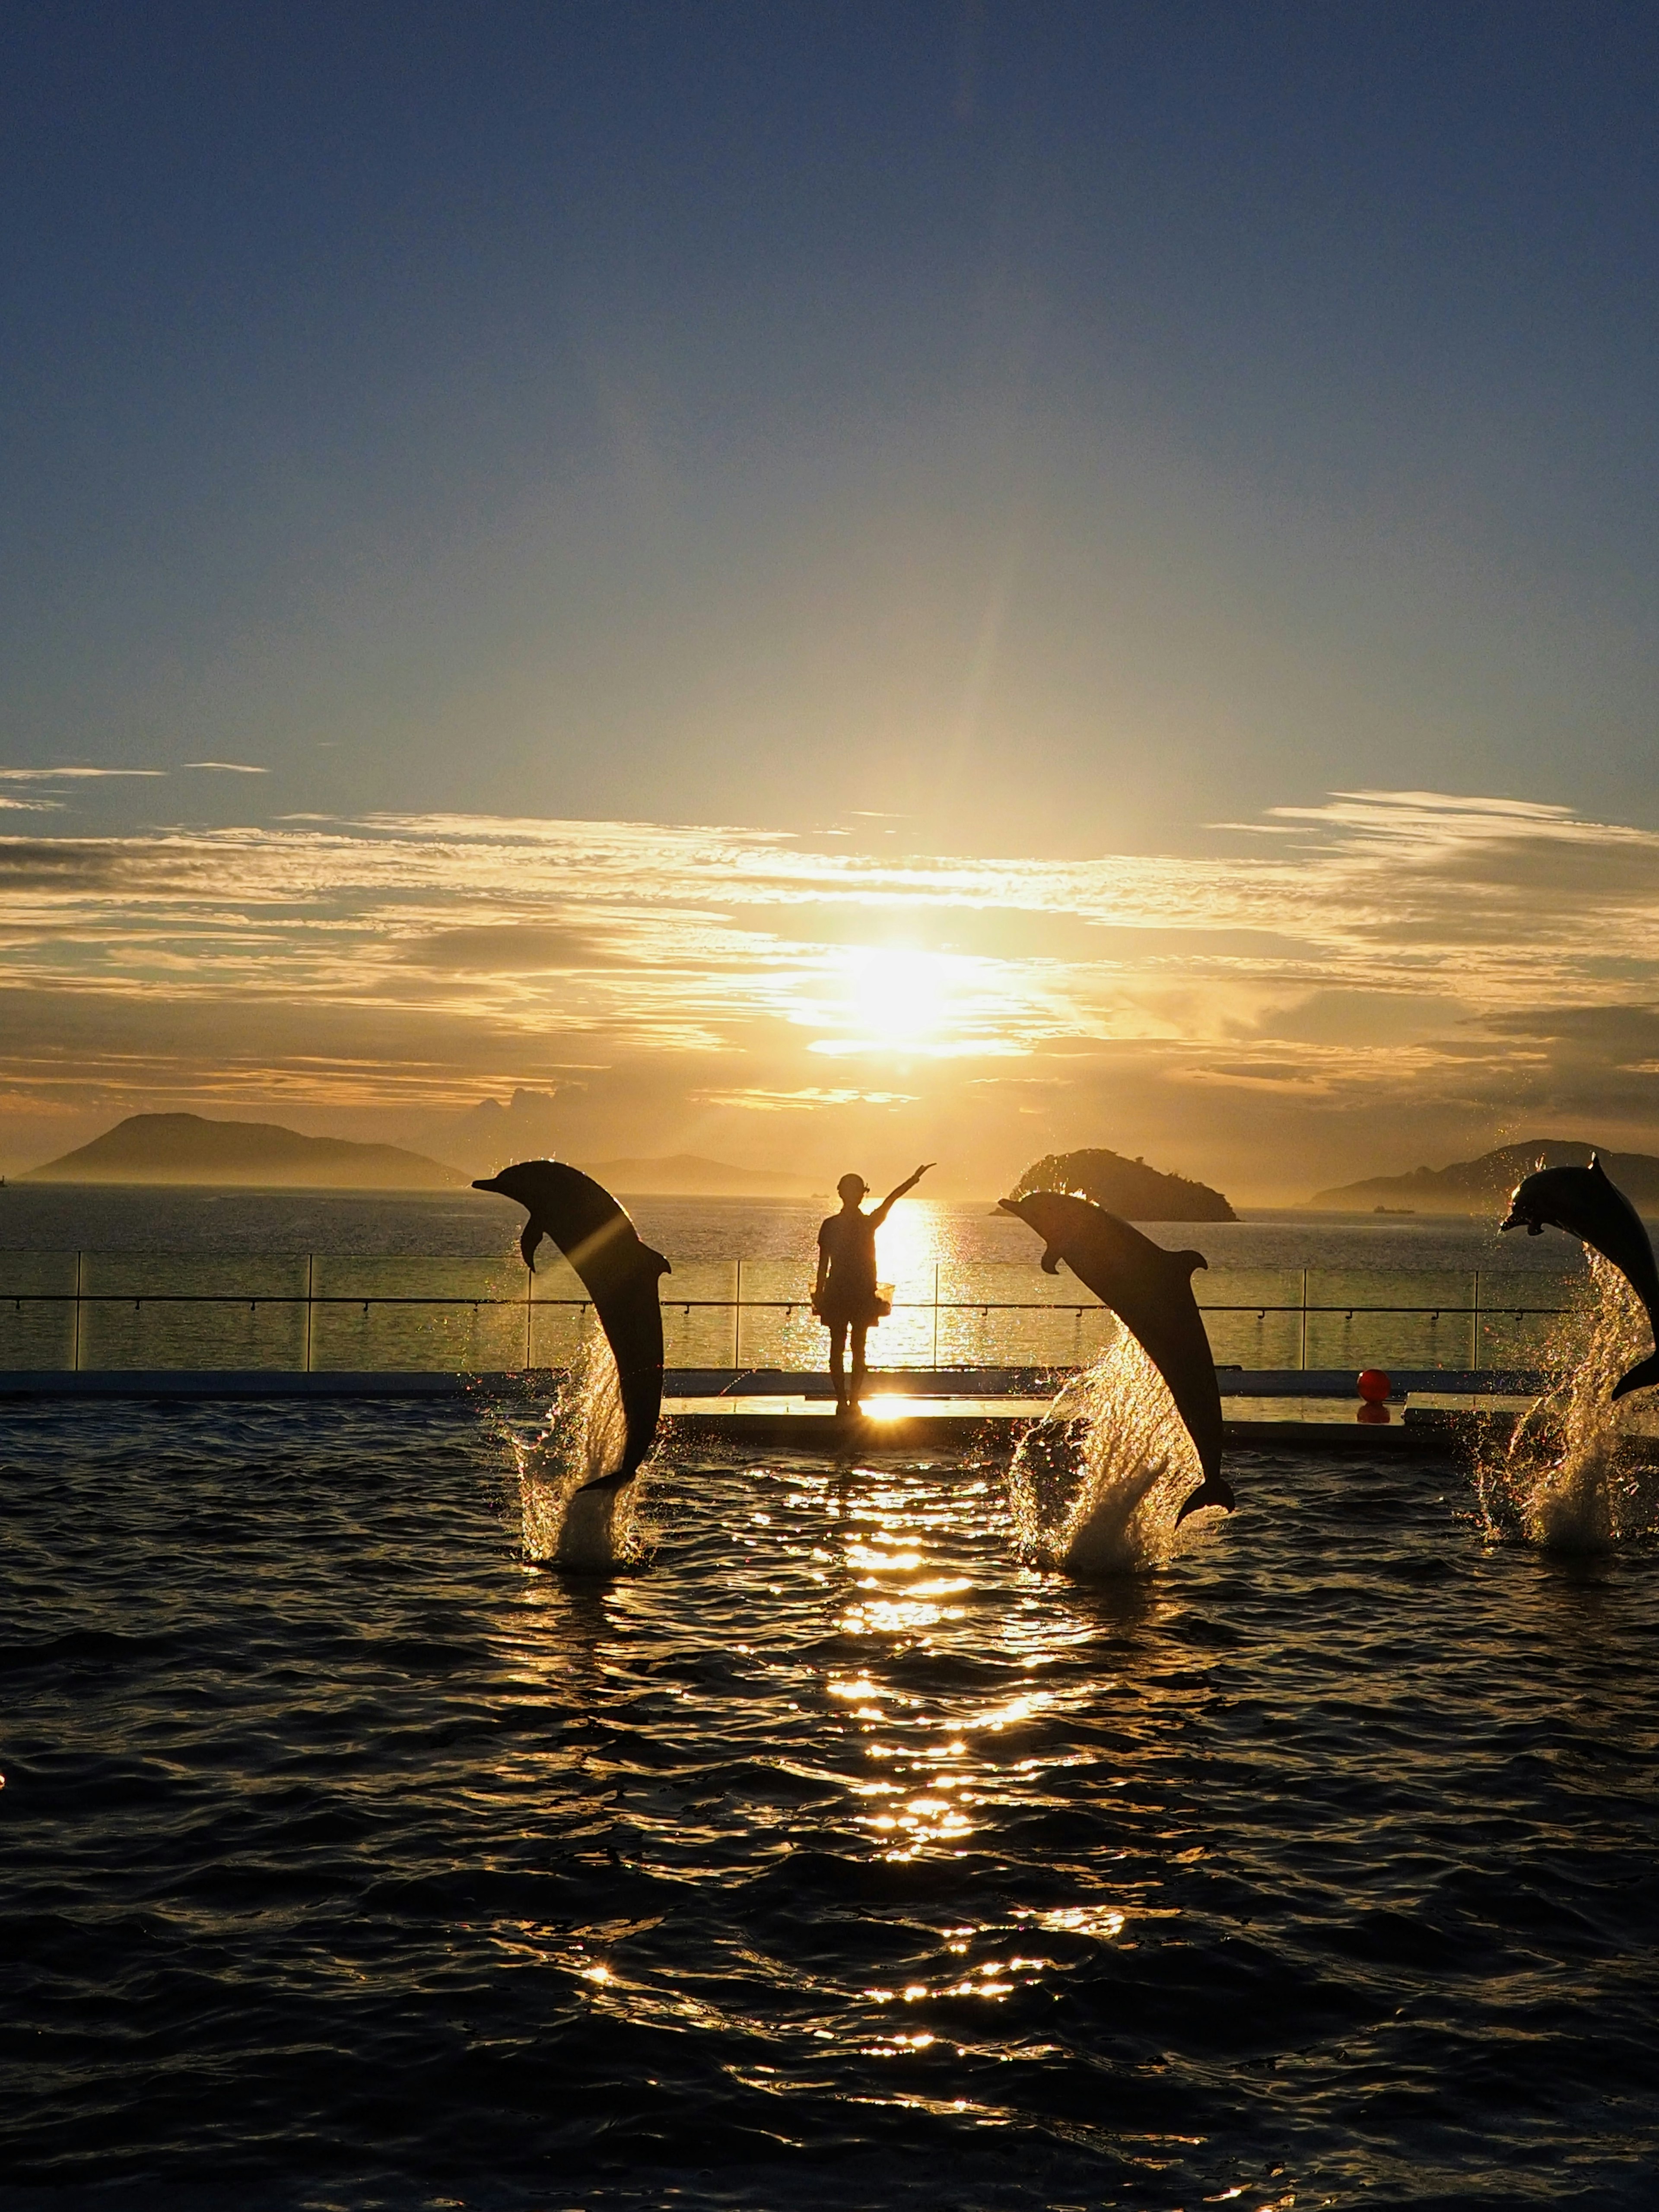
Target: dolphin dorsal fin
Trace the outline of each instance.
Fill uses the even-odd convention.
[[[1606,1171],[1601,1161],[1599,1151],[1593,1149],[1588,1172],[1599,1173],[1606,1179]]]

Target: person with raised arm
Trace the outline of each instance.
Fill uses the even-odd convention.
[[[842,1176],[837,1185],[842,1210],[823,1221],[818,1232],[817,1274],[811,1300],[813,1310],[830,1334],[830,1370],[836,1397],[836,1418],[844,1419],[858,1413],[866,1374],[866,1351],[867,1330],[890,1310],[890,1299],[882,1297],[877,1280],[875,1237],[896,1200],[911,1190],[934,1163],[922,1164],[867,1214],[861,1207],[868,1186],[855,1172]],[[852,1343],[852,1376],[849,1389],[844,1364],[848,1335]]]

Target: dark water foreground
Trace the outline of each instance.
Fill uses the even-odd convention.
[[[477,1413],[331,1407],[134,1411],[85,1407],[6,1414],[0,1564],[0,2205],[607,2207],[1650,2205],[1659,2193],[1655,1553],[1637,1547],[1578,1564],[1481,1540],[1444,1465],[1237,1458],[1242,1510],[1213,1543],[1146,1582],[1091,1592],[1012,1562],[997,1480],[965,1465],[684,1467],[658,1490],[659,1551],[648,1572],[586,1589],[521,1566],[508,1455]]]

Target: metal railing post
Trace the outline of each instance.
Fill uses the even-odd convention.
[[[735,1373],[741,1366],[742,1261],[740,1257],[735,1262],[733,1307],[733,1339],[732,1367]]]
[[[1473,1283],[1473,1300],[1471,1317],[1471,1350],[1470,1371],[1479,1374],[1480,1363],[1480,1276],[1478,1269],[1474,1272]]]
[[[939,1346],[940,1269],[936,1260],[934,1272],[933,1326],[933,1367],[936,1373],[939,1365]]]
[[[84,1254],[77,1249],[76,1260],[72,1361],[72,1371],[79,1373],[82,1364],[83,1264]]]
[[[526,1267],[525,1343],[524,1363],[525,1372],[528,1374],[532,1365],[534,1274]]]
[[[1300,1370],[1305,1373],[1308,1367],[1308,1280],[1309,1272],[1305,1267],[1302,1270],[1300,1318],[1300,1351],[1299,1364]]]
[[[308,1253],[307,1258],[306,1296],[304,1328],[304,1370],[308,1376],[313,1370],[313,1346],[314,1278],[314,1255]]]

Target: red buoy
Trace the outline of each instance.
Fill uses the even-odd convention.
[[[1390,1393],[1390,1378],[1385,1371],[1368,1368],[1358,1375],[1358,1389],[1359,1396],[1371,1406],[1385,1402]]]

